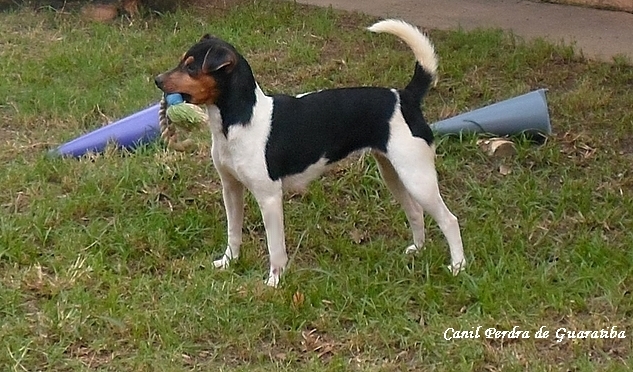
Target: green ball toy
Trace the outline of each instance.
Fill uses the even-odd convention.
[[[172,123],[187,130],[191,130],[199,127],[203,124],[208,122],[208,116],[205,110],[198,106],[197,105],[185,102],[181,94],[177,93],[166,94],[165,99],[167,106],[166,114]]]

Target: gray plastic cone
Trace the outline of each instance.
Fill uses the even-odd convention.
[[[551,134],[551,128],[546,98],[545,89],[541,89],[506,100],[447,119],[431,124],[432,130],[437,134],[486,133],[498,136],[515,135],[523,133],[530,136]]]

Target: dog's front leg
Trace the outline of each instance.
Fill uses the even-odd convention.
[[[288,260],[285,244],[283,217],[283,193],[281,189],[281,184],[275,192],[266,192],[265,195],[255,195],[255,196],[260,207],[266,232],[269,255],[270,266],[269,275],[267,282],[267,286],[277,287],[279,283],[281,275],[285,268]]]
[[[227,172],[219,171],[222,185],[223,198],[227,219],[227,233],[228,243],[224,255],[213,263],[216,268],[227,268],[231,260],[238,259],[242,240],[242,231],[244,216],[244,187],[240,181]]]

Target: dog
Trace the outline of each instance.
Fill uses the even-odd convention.
[[[288,260],[285,244],[282,198],[284,189],[303,189],[327,169],[329,165],[359,151],[368,150],[375,156],[382,178],[404,210],[413,235],[413,243],[404,252],[411,253],[422,248],[425,236],[423,211],[428,212],[438,224],[449,244],[451,260],[449,270],[455,275],[466,266],[458,220],[447,208],[440,194],[434,162],[435,150],[433,134],[425,120],[420,106],[424,96],[437,79],[437,59],[432,42],[416,27],[400,20],[388,19],[376,23],[368,28],[371,32],[392,34],[403,40],[411,49],[416,59],[413,75],[407,86],[400,90],[378,87],[354,87],[323,90],[295,96],[281,95],[266,95],[260,88],[246,59],[230,44],[208,34],[186,52],[176,67],[155,77],[155,84],[165,93],[180,93],[188,103],[207,106],[212,136],[212,160],[221,180],[228,227],[228,242],[223,256],[213,263],[216,268],[227,268],[231,260],[239,258],[244,214],[244,190],[248,189],[254,196],[260,208],[266,233],[270,267],[267,285],[277,287]]]

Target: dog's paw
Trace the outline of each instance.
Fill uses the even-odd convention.
[[[413,244],[404,249],[404,253],[408,255],[411,254],[413,254],[419,251],[420,249],[414,244]]]
[[[464,260],[452,264],[448,266],[449,271],[451,272],[453,276],[457,276],[460,272],[464,271],[466,267],[466,261],[464,258]]]
[[[277,274],[277,276],[273,276],[271,275],[266,282],[266,285],[270,287],[276,288],[279,286],[280,278]]]
[[[227,255],[223,255],[222,258],[214,261],[213,262],[214,267],[218,269],[227,269],[230,265],[230,260]]]
[[[269,272],[269,276],[266,282],[267,286],[273,287],[274,288],[278,288],[283,270],[284,269],[276,268],[271,268]]]

